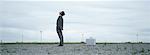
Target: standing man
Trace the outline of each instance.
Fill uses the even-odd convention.
[[[64,11],[60,11],[62,12],[59,12],[59,16],[57,20],[57,26],[56,27],[57,33],[59,37],[60,41],[59,46],[63,46],[63,36],[62,32],[63,28],[63,16],[65,15]]]

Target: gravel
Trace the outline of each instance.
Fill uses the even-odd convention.
[[[57,45],[59,44],[2,44],[4,45],[0,44],[0,55],[150,55],[150,44],[96,44],[96,46],[88,46],[84,44],[66,44],[63,46],[61,47]]]

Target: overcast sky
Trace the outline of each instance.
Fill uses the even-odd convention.
[[[63,29],[64,38],[65,42],[81,42],[79,41],[84,40],[87,38],[91,37],[95,38],[97,42],[124,42],[133,41],[133,42],[137,41],[150,42],[150,1],[140,1],[135,0],[125,1],[126,0],[118,1],[7,1],[9,0],[0,2],[0,40],[11,42],[22,41],[22,37],[23,37],[23,41],[30,41],[35,42],[40,41],[40,31],[42,31],[42,41],[47,42],[55,42],[59,41],[59,39],[56,32],[56,19],[57,21],[59,11],[65,11],[66,15],[62,18],[64,18],[64,31]]]

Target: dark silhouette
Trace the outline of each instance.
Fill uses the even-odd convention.
[[[57,26],[56,27],[57,33],[59,37],[60,41],[59,46],[63,46],[64,43],[63,38],[62,29],[63,31],[63,17],[61,17],[65,15],[64,11],[61,11],[59,14],[59,16],[57,20]]]

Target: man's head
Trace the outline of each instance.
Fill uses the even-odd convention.
[[[64,10],[63,12],[62,10],[59,14],[61,15],[59,16],[64,16],[65,14]]]

